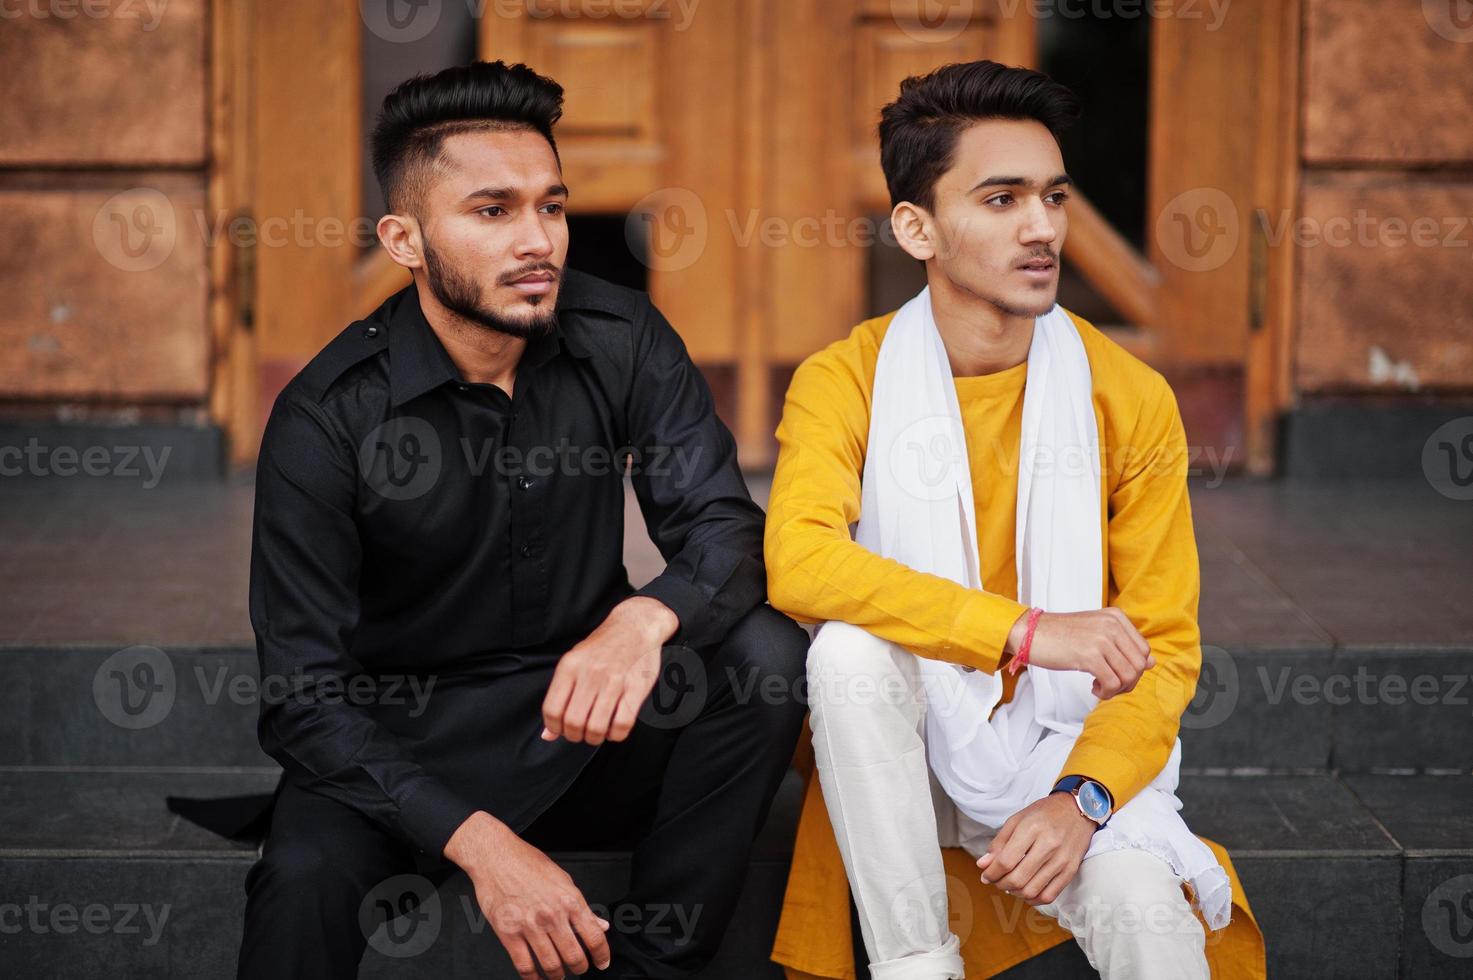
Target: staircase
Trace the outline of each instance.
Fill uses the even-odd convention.
[[[1232,481],[1192,491],[1203,574],[1204,668],[1197,698],[1183,720],[1185,817],[1195,831],[1229,848],[1267,941],[1271,978],[1473,978],[1473,604],[1473,513],[1420,484],[1325,485]],[[0,492],[0,876],[0,975],[8,977],[221,977],[232,976],[244,905],[243,880],[256,852],[201,830],[165,809],[166,795],[207,797],[270,791],[277,771],[255,744],[255,661],[243,612],[251,496],[245,484],[163,485],[148,492],[9,484]],[[375,934],[361,969],[364,976],[516,976],[457,875],[416,918]],[[786,783],[754,856],[740,912],[708,977],[745,980],[782,976],[766,958],[780,905],[801,785],[795,774]],[[557,854],[595,904],[617,899],[628,870],[624,853]],[[1094,975],[1072,942],[1008,971],[1008,978],[1086,978]],[[635,580],[651,575],[657,563],[633,523],[628,561]]]

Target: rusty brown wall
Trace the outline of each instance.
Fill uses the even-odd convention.
[[[1303,40],[1302,150],[1303,172],[1297,222],[1271,215],[1268,241],[1292,242],[1297,258],[1298,318],[1295,346],[1295,381],[1300,392],[1473,390],[1473,10],[1457,0],[1307,0]]]
[[[208,134],[207,5],[204,0],[12,4],[0,29],[0,217],[0,294],[0,399],[9,404],[66,405],[199,404],[207,396],[209,359],[206,193]]]

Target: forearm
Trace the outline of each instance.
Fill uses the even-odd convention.
[[[993,672],[1023,635],[1017,628],[1029,607],[999,594],[966,588],[950,580],[916,570],[876,554],[828,528],[805,527],[796,519],[785,527],[777,523],[782,505],[775,502],[767,540],[768,593],[776,609],[813,623],[833,620],[851,623],[922,656]]]
[[[262,748],[286,770],[288,776],[313,791],[354,809],[427,854],[440,855],[447,840],[475,808],[427,772],[414,758],[408,747],[354,705],[311,703],[312,693],[273,705],[263,704],[259,731]]]

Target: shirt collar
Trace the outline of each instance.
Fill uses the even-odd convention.
[[[419,300],[416,286],[412,284],[403,291],[389,321],[388,340],[391,403],[395,408],[447,382],[462,382],[458,370],[424,315]],[[588,350],[564,329],[562,321],[570,315],[560,302],[558,319],[549,333],[530,340],[518,365],[518,371],[540,367],[564,349],[575,357],[584,358],[590,356]]]

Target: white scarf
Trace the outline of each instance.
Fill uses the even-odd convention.
[[[971,588],[981,588],[973,490],[961,414],[947,352],[934,322],[928,287],[898,310],[884,338],[876,364],[857,542],[874,552]],[[1104,603],[1099,442],[1088,357],[1075,325],[1057,304],[1036,320],[1028,356],[1019,454],[1015,546],[1020,602],[1056,613],[1100,609]],[[991,829],[1050,791],[1090,711],[1098,704],[1089,673],[1027,666],[1019,676],[1012,700],[1000,706],[1002,676],[920,657],[928,705],[926,738],[931,768],[952,801],[970,817]],[[1177,794],[1181,750],[1179,738],[1162,772],[1094,834],[1086,856],[1122,847],[1139,847],[1161,856],[1191,888],[1209,928],[1220,929],[1230,917],[1231,886],[1215,855],[1183,823]]]

